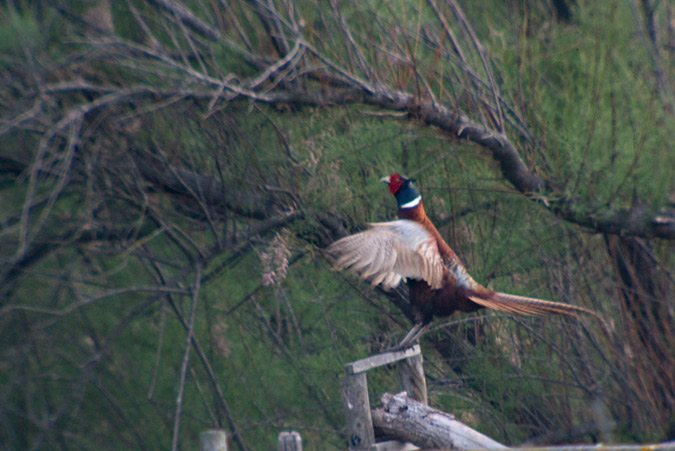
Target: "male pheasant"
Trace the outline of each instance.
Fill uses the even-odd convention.
[[[445,241],[425,213],[420,193],[409,179],[395,173],[381,180],[389,185],[389,191],[395,196],[398,206],[398,221],[369,224],[369,229],[340,239],[329,246],[328,252],[336,257],[335,267],[339,269],[350,269],[371,282],[372,286],[380,285],[386,290],[395,287],[402,281],[408,281],[409,297],[416,319],[412,328],[395,349],[406,349],[428,330],[434,316],[448,316],[457,311],[470,312],[486,307],[491,309],[523,314],[540,314],[555,313],[573,316],[583,314],[598,315],[594,312],[572,305],[497,292],[478,284],[468,273],[455,253]]]

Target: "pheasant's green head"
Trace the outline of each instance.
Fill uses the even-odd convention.
[[[414,185],[412,180],[405,177],[397,173],[393,173],[391,176],[382,178],[381,181],[389,185],[389,191],[395,196],[399,208],[411,208],[417,206],[422,197]]]

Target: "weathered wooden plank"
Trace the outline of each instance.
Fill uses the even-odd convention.
[[[366,373],[361,372],[356,374],[344,376],[341,380],[342,397],[346,413],[347,421],[348,444],[350,449],[370,449],[375,442],[367,384],[367,380]]]
[[[419,344],[402,351],[386,352],[356,361],[350,363],[344,366],[346,373],[351,375],[361,373],[377,367],[385,365],[415,356],[420,354],[421,350]]]
[[[480,449],[510,449],[503,445],[458,421],[451,415],[425,405],[408,397],[403,393],[393,395],[385,393],[382,397],[384,408],[373,410],[372,415],[373,425],[383,432],[386,436],[413,443],[423,448]]]
[[[409,397],[424,404],[428,404],[427,389],[423,366],[423,355],[420,353],[406,359],[402,360],[397,363],[401,390],[405,391]]]
[[[210,429],[212,430],[201,431],[200,436],[199,443],[200,441],[199,450],[202,451],[227,451],[227,441],[226,432],[222,430],[218,429]]]
[[[302,451],[302,439],[300,434],[296,431],[284,431],[279,433],[278,440],[278,451]]]

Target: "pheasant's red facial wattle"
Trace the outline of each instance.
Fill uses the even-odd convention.
[[[405,182],[406,180],[401,176],[397,173],[395,173],[390,176],[389,183],[389,190],[391,194],[395,194],[401,187]]]

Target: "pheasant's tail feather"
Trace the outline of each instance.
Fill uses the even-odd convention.
[[[563,303],[497,292],[493,292],[488,295],[477,294],[468,297],[474,302],[485,307],[497,310],[521,314],[540,315],[554,313],[577,317],[581,315],[586,315],[597,316],[597,313],[585,308]]]
[[[581,307],[563,303],[497,292],[493,292],[485,295],[479,294],[472,295],[468,298],[478,304],[491,309],[526,315],[560,314],[579,318],[582,316],[591,316],[599,322],[604,334],[608,337],[612,336],[608,325],[602,317],[595,311]]]

